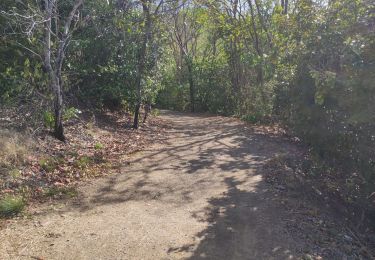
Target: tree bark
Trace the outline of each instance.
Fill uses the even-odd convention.
[[[288,14],[288,0],[285,0],[284,3],[284,14]]]
[[[146,123],[146,121],[150,112],[151,112],[151,103],[148,102],[145,107],[145,112],[143,120],[143,123]]]
[[[145,21],[145,26],[141,46],[138,53],[138,65],[136,81],[137,91],[137,100],[135,108],[133,127],[134,129],[138,129],[139,125],[139,117],[140,109],[142,101],[142,78],[144,73],[145,67],[146,58],[147,50],[147,45],[150,37],[152,24],[151,23],[151,17],[149,7],[147,4],[149,2],[145,1],[142,1],[142,5],[143,13]]]
[[[231,80],[232,90],[235,97],[237,98],[240,92],[241,87],[240,82],[240,62],[239,51],[237,45],[237,38],[234,38],[236,39],[230,41],[230,54],[229,58],[231,66]]]
[[[61,88],[59,78],[55,70],[53,69],[51,61],[51,42],[52,18],[54,2],[53,0],[44,0],[45,5],[46,19],[45,25],[44,48],[44,65],[48,74],[49,78],[49,83],[51,90],[54,95],[54,117],[55,121],[54,128],[54,135],[58,140],[65,141],[64,131],[63,126],[62,120],[63,100]]]
[[[187,64],[188,72],[189,90],[190,94],[191,112],[195,112],[195,88],[193,74],[193,65],[192,61],[190,57],[186,57],[186,59],[185,59]]]
[[[54,97],[54,117],[55,121],[54,128],[54,136],[59,140],[65,142],[66,140],[64,133],[63,120],[63,83],[61,74],[62,72],[62,67],[65,56],[65,49],[69,40],[69,33],[72,22],[79,8],[83,3],[84,0],[76,0],[76,1],[64,25],[63,32],[61,38],[58,38],[59,41],[54,63],[51,60],[52,53],[51,48],[52,20],[56,6],[56,0],[44,0],[45,20],[44,52],[43,53],[44,58],[43,62],[49,77],[49,84]],[[55,32],[55,35],[58,36],[59,32]],[[57,19],[57,12],[55,15],[55,19]],[[55,31],[59,31],[57,27]],[[58,27],[57,24],[54,26]],[[54,64],[54,69],[52,64]]]
[[[282,13],[285,14],[289,13],[288,12],[288,0],[281,0]]]
[[[58,84],[57,86],[56,84],[55,103],[54,101],[55,111],[55,121],[54,134],[57,139],[61,141],[65,142],[66,140],[64,133],[63,122],[63,98],[61,86]]]
[[[254,8],[251,0],[247,0],[248,4],[249,4],[252,22],[252,27],[254,34],[254,47],[256,50],[261,60],[261,61],[257,66],[257,83],[261,85],[260,86],[261,98],[264,105],[266,104],[266,96],[264,90],[264,66],[263,59],[264,59],[263,55],[263,51],[261,47],[261,40],[258,34],[258,29],[256,25]],[[257,4],[257,0],[254,0],[257,10],[261,25],[263,24],[263,21],[261,16],[260,9],[259,5]]]
[[[139,127],[139,119],[140,107],[141,105],[139,101],[136,105],[135,110],[134,118],[133,127],[134,129],[138,129]]]

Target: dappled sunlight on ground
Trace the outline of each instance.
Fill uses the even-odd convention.
[[[165,135],[166,139],[164,145],[157,145],[125,158],[120,173],[97,180],[81,188],[78,199],[52,212],[39,217],[35,226],[31,223],[6,229],[0,239],[7,238],[7,244],[0,247],[0,255],[16,256],[23,255],[43,257],[49,259],[250,259],[299,259],[314,246],[289,231],[287,219],[293,219],[277,189],[266,182],[267,169],[263,165],[270,160],[283,154],[299,152],[296,146],[279,136],[264,134],[234,119],[219,117],[195,116],[187,114],[164,112],[163,118],[172,122]],[[22,241],[18,238],[22,234]]]

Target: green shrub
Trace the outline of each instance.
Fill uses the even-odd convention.
[[[72,119],[74,118],[78,118],[78,115],[80,112],[81,111],[73,107],[71,107],[69,108],[64,110],[63,116],[63,120],[67,121]]]
[[[50,111],[45,111],[43,115],[43,118],[44,124],[47,128],[52,129],[54,128],[55,121],[55,117],[53,113]],[[70,120],[74,118],[77,118],[80,112],[81,111],[73,107],[71,107],[69,108],[64,110],[63,115],[63,120],[66,121]]]
[[[25,203],[22,197],[10,196],[6,196],[0,200],[0,216],[6,218],[14,216],[20,213],[24,209],[25,205]]]
[[[100,150],[104,148],[104,145],[100,143],[96,143],[94,146],[95,151],[96,150]]]
[[[49,111],[45,111],[43,115],[44,124],[47,128],[52,129],[54,128],[55,120],[53,113]]]
[[[44,158],[39,161],[39,165],[40,165],[42,169],[48,172],[50,172],[54,170],[57,166],[55,161],[50,159],[51,158]]]
[[[152,109],[151,111],[151,115],[155,116],[159,116],[160,114],[160,110],[155,108],[156,109]]]
[[[75,166],[78,168],[83,169],[85,168],[93,161],[91,157],[87,156],[83,156],[81,157],[77,160],[75,162]]]
[[[259,123],[261,119],[262,118],[258,115],[254,114],[249,114],[241,116],[241,120],[246,122],[253,123],[251,124]]]

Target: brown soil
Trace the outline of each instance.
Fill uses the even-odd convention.
[[[367,259],[352,250],[357,248],[354,235],[345,233],[325,206],[311,207],[302,192],[288,192],[292,187],[267,182],[268,167],[263,167],[265,163],[286,154],[299,154],[299,147],[278,135],[264,134],[234,119],[163,112],[161,117],[172,122],[166,134],[168,140],[162,145],[157,145],[124,159],[124,166],[119,174],[95,180],[79,189],[79,196],[76,200],[38,209],[32,220],[19,220],[9,224],[0,233],[0,259],[302,259]],[[324,235],[324,239],[314,238],[320,234]],[[330,224],[337,233],[331,232]]]

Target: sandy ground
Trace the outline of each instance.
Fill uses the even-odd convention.
[[[68,203],[54,206],[55,210],[42,210],[31,220],[17,221],[0,231],[0,259],[181,259],[293,259],[302,253],[298,243],[288,231],[283,220],[285,210],[274,197],[273,189],[265,183],[261,166],[267,160],[278,154],[293,151],[294,146],[279,138],[256,134],[249,128],[235,120],[227,118],[200,116],[167,112],[163,112],[162,117],[173,121],[165,144],[152,147],[143,152],[124,159],[127,162],[118,174],[93,181],[80,188],[78,199]]]

